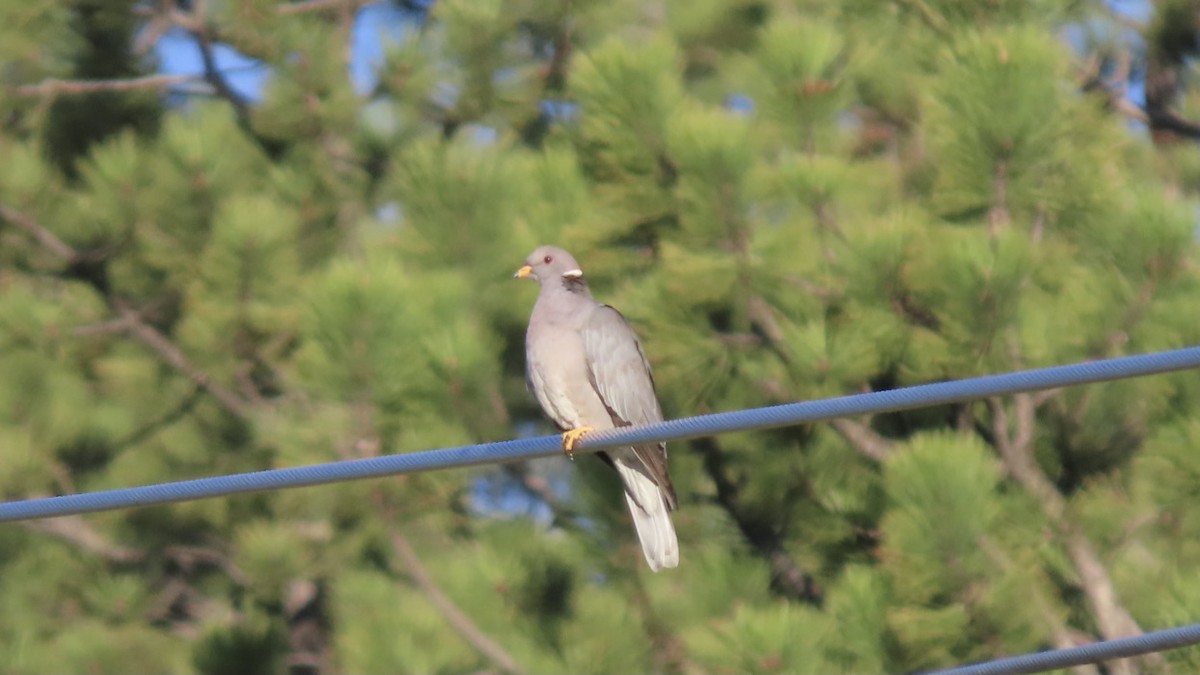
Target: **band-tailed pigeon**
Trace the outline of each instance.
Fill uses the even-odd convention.
[[[530,317],[526,338],[527,383],[546,414],[563,430],[563,449],[568,453],[585,432],[648,423],[663,420],[649,366],[634,331],[618,311],[593,299],[581,270],[571,254],[555,246],[542,246],[533,251],[514,277],[534,277],[541,287]],[[597,453],[618,472],[624,485],[625,496],[647,562],[653,570],[678,566],[678,542],[669,514],[678,504],[667,470],[665,443],[650,443]]]

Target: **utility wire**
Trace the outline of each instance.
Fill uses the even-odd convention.
[[[651,424],[597,432],[584,436],[575,451],[586,452],[626,445],[679,440],[744,430],[773,428],[843,417],[904,410],[1028,391],[1035,391],[1200,367],[1200,346],[1182,349],[985,376],[833,398],[703,415]],[[519,461],[561,454],[559,436],[545,436],[334,462],[10,502],[0,503],[0,523],[216,497],[247,492],[272,490],[458,467]]]
[[[1013,675],[1035,673],[1147,654],[1200,643],[1200,623],[1151,632],[1140,635],[1099,642],[1063,649],[1028,654],[937,671],[930,675]]]

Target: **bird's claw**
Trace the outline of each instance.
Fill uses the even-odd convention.
[[[589,426],[581,426],[565,431],[562,435],[562,448],[564,452],[569,458],[573,460],[573,451],[574,447],[582,436],[589,432],[593,431],[593,427]]]

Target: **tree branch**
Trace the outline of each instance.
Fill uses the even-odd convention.
[[[1037,465],[1030,446],[1031,432],[1019,430],[1015,437],[1010,436],[1007,413],[1001,400],[994,397],[987,402],[992,415],[992,430],[996,445],[1008,473],[1032,495],[1044,514],[1057,526],[1064,524],[1065,502],[1062,496]],[[1018,427],[1033,424],[1025,419],[1022,413],[1023,404],[1017,403]],[[1029,401],[1028,411],[1032,414],[1031,400],[1027,394],[1016,394],[1014,398]]]
[[[878,462],[884,461],[892,451],[894,447],[893,442],[879,434],[866,425],[848,418],[837,418],[830,421],[829,425],[863,455]]]
[[[79,252],[48,230],[44,228],[33,218],[21,212],[0,204],[0,217],[28,233],[44,248],[67,263],[76,263],[80,257]]]
[[[1107,571],[1088,539],[1080,531],[1067,532],[1066,547],[1093,609],[1099,631],[1106,639],[1142,635],[1142,629],[1121,604]],[[1137,673],[1136,669],[1128,658],[1111,662],[1111,673]],[[1155,665],[1159,670],[1163,670],[1166,662],[1161,655],[1152,653],[1140,658],[1144,661]]]
[[[989,234],[993,237],[997,236],[1001,231],[1007,228],[1010,222],[1010,217],[1007,202],[1007,164],[1003,161],[998,161],[993,168],[992,183],[992,203],[988,210],[988,224]]]
[[[72,329],[71,334],[76,337],[87,337],[95,335],[122,333],[128,330],[129,326],[129,322],[123,318],[116,318],[78,326]]]
[[[204,69],[203,79],[212,87],[218,96],[228,101],[232,105],[239,120],[244,124],[249,124],[249,107],[245,99],[231,87],[216,63],[212,47],[212,39],[202,22],[198,22],[200,27],[191,31],[192,36],[196,39]]]
[[[128,321],[128,330],[130,334],[152,350],[166,363],[187,377],[221,404],[226,410],[243,419],[250,419],[251,414],[251,405],[214,380],[206,373],[193,365],[171,341],[154,328],[141,320],[137,313],[129,308],[118,308],[122,318]]]
[[[898,4],[905,5],[915,10],[925,24],[930,28],[942,35],[949,35],[952,31],[949,23],[942,15],[938,13],[923,0],[897,0]]]
[[[108,297],[108,302],[115,305],[119,315],[117,319],[81,329],[81,335],[93,330],[123,329],[154,351],[164,361],[182,373],[219,402],[230,412],[244,419],[248,419],[251,413],[249,404],[215,381],[200,369],[192,365],[179,349],[168,339],[151,326],[142,321],[137,313]],[[43,248],[72,265],[91,262],[93,257],[79,251],[63,241],[32,218],[14,209],[0,205],[0,217],[12,223],[29,233]]]
[[[469,616],[454,603],[440,588],[428,573],[420,559],[411,545],[398,529],[391,527],[390,538],[394,554],[403,565],[407,574],[452,627],[462,637],[479,653],[490,660],[502,671],[511,675],[518,675],[524,671],[508,653],[475,625]]]
[[[110,541],[93,528],[79,514],[61,517],[22,522],[23,526],[31,530],[51,535],[75,545],[87,553],[102,557],[113,562],[122,563],[136,562],[145,558],[145,553],[137,549],[116,544]]]
[[[22,521],[21,525],[30,530],[51,535],[76,546],[88,554],[96,555],[115,563],[134,563],[146,560],[150,555],[147,551],[114,543],[92,527],[88,520],[79,515],[71,515],[30,521]],[[175,562],[184,576],[192,576],[199,564],[207,564],[220,570],[237,585],[244,586],[249,582],[245,573],[222,552],[211,548],[179,545],[166,547],[162,551],[162,556]],[[43,495],[30,495],[31,499]]]
[[[189,584],[182,578],[178,576],[172,576],[159,592],[157,597],[145,612],[145,617],[152,621],[163,621],[172,613],[172,608],[184,602],[191,590]]]
[[[191,574],[198,564],[208,564],[221,570],[235,583],[240,586],[245,586],[250,582],[245,574],[224,552],[210,548],[198,546],[175,545],[164,548],[163,554],[177,563],[185,574]]]
[[[251,117],[251,107],[247,99],[234,90],[217,64],[212,45],[220,40],[214,26],[207,21],[207,0],[192,0],[190,12],[177,9],[173,0],[160,0],[153,23],[165,21],[168,26],[175,26],[185,31],[195,39],[199,49],[204,72],[198,77],[212,87],[214,95],[227,101],[233,108],[238,125],[267,155],[276,156],[284,149],[280,142],[271,140],[255,131]]]
[[[288,675],[319,675],[325,665],[330,639],[330,627],[323,585],[308,579],[292,579],[287,586],[283,609],[288,629],[288,653],[286,657]]]
[[[524,671],[510,655],[478,627],[436,583],[407,539],[395,524],[397,520],[395,511],[381,490],[377,488],[372,491],[372,501],[380,522],[385,524],[395,557],[403,566],[403,571],[425,595],[446,621],[471,647],[498,667],[501,671],[510,675],[518,675]],[[359,440],[352,444],[360,449],[360,456],[373,456],[378,453],[378,442],[375,436],[372,420],[373,407],[365,401],[355,406],[354,414],[355,420],[353,433]],[[354,457],[351,448],[339,443],[336,452],[343,459]]]
[[[1122,606],[1106,569],[1088,539],[1067,516],[1065,499],[1037,464],[1032,451],[1036,410],[1032,396],[1026,393],[1014,395],[1015,428],[1010,434],[1007,414],[999,398],[988,399],[988,405],[991,410],[995,443],[1010,474],[1034,499],[1043,513],[1059,533],[1064,536],[1066,549],[1078,574],[1101,636],[1109,640],[1121,637],[1139,635],[1143,632],[1127,610]],[[1137,672],[1129,659],[1110,662],[1110,672],[1120,675]],[[1159,654],[1141,657],[1148,663],[1160,666],[1166,663]]]
[[[275,9],[279,15],[293,15],[307,12],[331,10],[343,11],[348,8],[355,10],[376,0],[296,0],[298,1],[279,4]]]
[[[1040,588],[1028,589],[1028,599],[1051,632],[1055,647],[1059,649],[1069,649],[1089,640],[1079,640],[1074,633],[1059,617]],[[979,539],[980,550],[998,567],[1005,572],[1011,572],[1015,566],[998,545],[988,537],[984,536]],[[1075,675],[1099,675],[1099,670],[1093,663],[1072,667],[1071,672]]]
[[[15,90],[19,96],[36,97],[67,95],[81,95],[104,91],[115,92],[122,92],[146,89],[160,89],[201,79],[197,75],[183,74],[157,74],[140,77],[117,79],[85,80],[68,80],[49,78],[38,83],[18,86]]]
[[[758,294],[752,294],[747,300],[746,307],[747,317],[751,322],[752,326],[760,331],[766,338],[770,346],[783,363],[790,366],[793,362],[786,338],[776,319],[776,314],[774,308]]]
[[[1200,124],[1185,118],[1171,108],[1171,103],[1178,98],[1182,85],[1183,79],[1180,74],[1186,70],[1181,58],[1152,58],[1147,61],[1144,79],[1145,102],[1144,109],[1152,131],[1159,132],[1165,131],[1189,138],[1200,138]]]
[[[151,437],[160,430],[169,426],[181,419],[191,411],[202,395],[204,391],[197,385],[182,401],[156,418],[147,422],[124,437],[112,442],[112,448],[119,449],[137,444]]]

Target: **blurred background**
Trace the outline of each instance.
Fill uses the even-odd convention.
[[[1200,2],[1074,0],[381,0],[0,0],[0,497],[12,500],[552,433],[524,386],[524,330],[537,286],[509,278],[535,244],[559,243],[580,259],[596,296],[622,309],[642,337],[668,418],[1200,344],[1197,250],[1200,113],[1194,70]],[[903,672],[1126,635],[1200,620],[1200,378],[1185,373],[670,445],[682,565],[654,575],[644,564],[614,475],[592,456],[374,480],[0,526],[0,672],[387,673],[657,672],[662,673]],[[1077,669],[1077,673],[1197,672],[1200,649]]]

